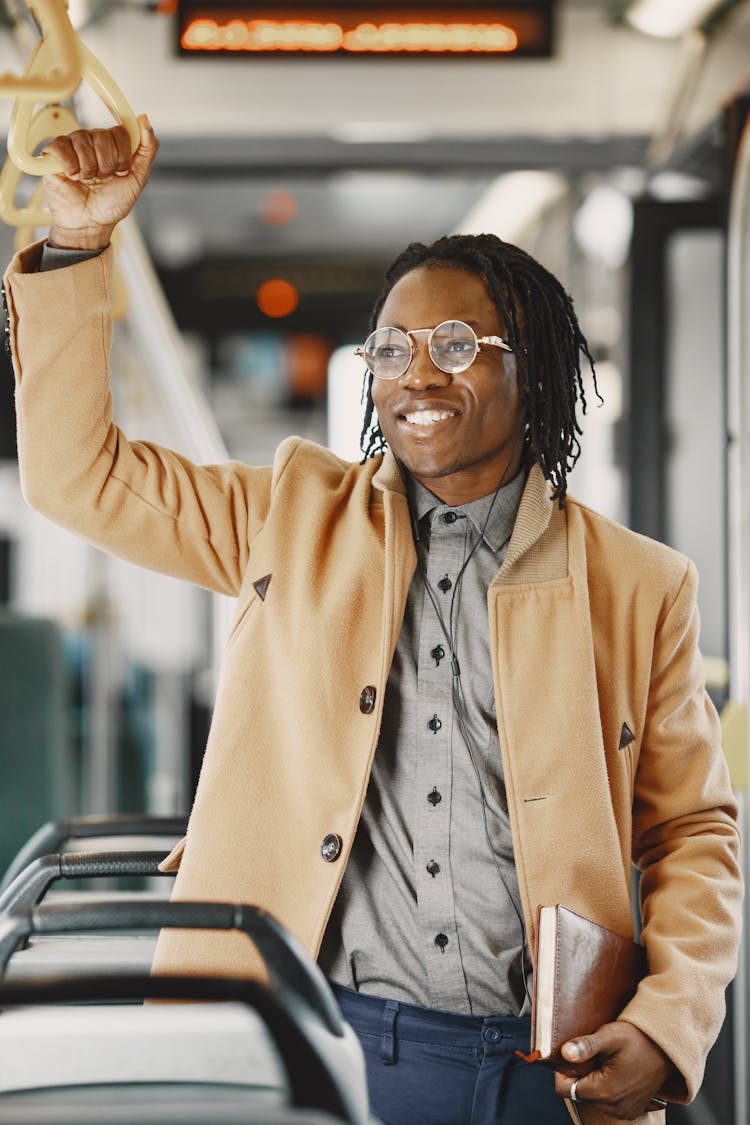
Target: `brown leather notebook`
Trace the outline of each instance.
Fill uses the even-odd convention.
[[[646,952],[641,945],[575,913],[562,905],[539,908],[532,999],[531,1053],[526,1060],[547,1062],[560,1071],[581,1076],[584,1068],[565,1061],[560,1054],[561,1046],[571,1038],[592,1033],[605,1023],[613,1021],[632,998],[641,979],[647,971]]]

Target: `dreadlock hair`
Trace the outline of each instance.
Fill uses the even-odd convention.
[[[578,323],[572,300],[558,280],[527,252],[490,234],[444,236],[430,245],[413,241],[387,268],[385,284],[374,306],[370,322],[370,332],[376,327],[383,305],[396,282],[416,268],[461,268],[483,280],[500,316],[507,340],[516,356],[518,390],[525,417],[525,444],[527,457],[537,461],[553,488],[553,498],[564,508],[568,474],[580,455],[577,401],[585,414],[586,404],[580,357],[583,352],[591,367],[595,391],[601,403],[593,358]],[[373,374],[367,373],[363,390],[366,407],[360,442],[364,461],[386,450],[386,442],[375,413],[372,392]]]

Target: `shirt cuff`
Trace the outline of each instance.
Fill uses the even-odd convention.
[[[82,250],[51,247],[47,242],[43,245],[39,268],[40,273],[83,262],[97,256],[102,253],[104,248],[97,250]]]

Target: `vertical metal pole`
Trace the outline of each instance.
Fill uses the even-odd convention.
[[[90,643],[90,663],[88,681],[88,720],[87,757],[84,762],[83,774],[85,781],[84,806],[88,813],[105,814],[116,811],[117,717],[115,713],[119,676],[117,645],[111,621],[107,590],[106,561],[100,551],[92,550],[92,590],[91,621],[88,631]]]
[[[210,406],[191,377],[183,341],[135,221],[132,216],[120,224],[121,242],[117,261],[127,288],[130,309],[129,318],[138,333],[144,359],[150,372],[152,383],[168,416],[174,420],[184,433],[190,457],[202,463],[215,463],[228,459],[229,455]],[[234,609],[233,600],[216,595],[212,601],[214,620],[212,665],[215,684],[219,666]]]
[[[728,407],[729,603],[731,610],[729,617],[730,690],[732,701],[747,707],[750,703],[750,494],[750,324],[746,311],[750,305],[750,118],[745,126],[738,150],[732,186],[728,236]],[[747,1067],[750,971],[750,948],[748,941],[750,906],[746,897],[744,933],[734,997],[735,1122],[746,1121],[746,1111],[750,1101],[750,1072]],[[750,874],[750,817],[749,794],[747,790],[740,793],[740,826],[743,832],[743,867],[746,877]]]
[[[188,735],[186,677],[183,673],[160,670],[154,676],[154,721],[157,750],[153,773],[148,781],[148,811],[157,815],[184,814],[189,808],[188,782],[189,778],[189,761],[186,751],[189,742]]]

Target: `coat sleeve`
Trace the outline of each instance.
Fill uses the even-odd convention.
[[[701,1084],[707,1052],[718,1034],[725,1014],[724,992],[735,971],[740,928],[742,882],[738,863],[739,841],[734,800],[722,748],[719,718],[705,691],[703,665],[698,645],[697,575],[692,563],[687,563],[679,588],[663,611],[654,642],[646,725],[636,774],[633,810],[633,858],[641,873],[642,940],[648,953],[649,974],[621,1017],[639,1027],[668,1054],[681,1076],[666,1093],[676,1100],[692,1100]]]
[[[262,524],[270,504],[271,472],[230,462],[213,466],[197,466],[174,452],[146,442],[130,442],[112,420],[108,370],[112,330],[110,311],[112,250],[78,264],[40,274],[37,269],[41,248],[39,243],[16,256],[5,277],[9,332],[16,379],[19,461],[22,491],[28,503],[51,519],[110,552],[142,566],[180,577],[221,593],[237,595],[246,565],[249,543]]]

